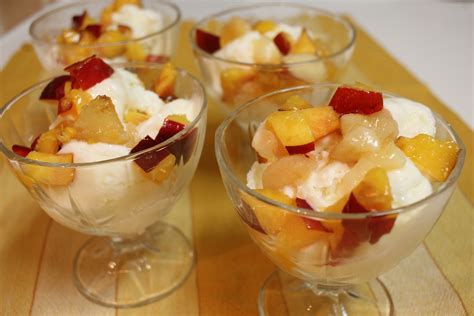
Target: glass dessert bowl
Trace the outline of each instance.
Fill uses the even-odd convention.
[[[306,315],[322,314],[391,315],[394,311],[389,291],[377,277],[396,265],[419,245],[437,221],[453,191],[464,161],[465,151],[462,141],[446,121],[421,104],[386,93],[364,91],[357,88],[330,84],[321,84],[289,88],[262,96],[240,107],[229,115],[216,131],[216,156],[224,183],[234,207],[252,238],[261,251],[280,268],[266,280],[260,291],[258,303],[260,315]]]
[[[92,57],[67,68],[70,74],[41,82],[19,94],[0,110],[0,150],[7,159],[15,174],[43,209],[57,222],[74,230],[95,236],[82,246],[74,261],[74,281],[80,292],[93,301],[106,306],[121,307],[139,306],[153,301],[170,293],[185,281],[194,264],[194,252],[191,244],[179,229],[161,221],[180,197],[192,178],[201,153],[205,133],[207,108],[204,89],[198,81],[185,71],[174,68],[171,64],[163,65],[155,63],[127,63],[111,67],[98,58]]]
[[[157,0],[101,0],[69,4],[50,11],[36,19],[31,25],[29,31],[37,55],[44,68],[51,73],[58,73],[66,66],[79,61],[94,54],[109,61],[120,62],[132,61],[165,62],[171,57],[175,50],[177,28],[181,15],[179,8],[173,4]]]
[[[190,40],[208,92],[224,111],[228,112],[240,105],[260,95],[288,87],[312,83],[339,81],[343,69],[350,59],[355,45],[356,32],[352,25],[342,18],[329,12],[305,5],[289,3],[268,3],[262,4],[241,6],[206,17],[195,25],[190,32]]]

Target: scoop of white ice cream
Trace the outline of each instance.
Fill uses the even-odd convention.
[[[133,5],[124,5],[117,11],[113,13],[111,17],[113,25],[125,25],[131,28],[133,38],[140,38],[150,34],[158,31],[162,29],[163,25],[163,19],[161,15],[157,12],[150,10],[141,8],[137,6]]]
[[[235,61],[247,63],[254,63],[254,49],[255,41],[262,38],[262,36],[259,32],[251,31],[242,36],[237,38],[230,42],[215,53],[214,55],[220,58]]]
[[[384,98],[384,108],[390,112],[393,118],[398,123],[399,135],[397,136],[412,137],[422,133],[429,135],[434,137],[436,132],[435,119],[430,109],[422,104],[402,98]]]

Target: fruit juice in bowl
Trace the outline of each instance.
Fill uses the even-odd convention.
[[[74,260],[74,280],[81,293],[91,300],[105,306],[120,307],[140,306],[165,296],[182,284],[192,268],[194,261],[193,248],[179,229],[161,221],[173,206],[191,180],[201,154],[206,124],[206,100],[204,91],[199,82],[185,71],[177,69],[171,64],[133,63],[111,66],[98,57],[93,56],[65,68],[68,73],[40,83],[25,91],[5,105],[0,112],[0,150],[6,157],[15,174],[39,204],[54,220],[71,229],[96,236],[84,244]]]
[[[305,5],[288,3],[266,3],[268,4],[246,5],[227,10],[207,17],[196,24],[190,32],[190,40],[208,91],[226,113],[227,112],[260,95],[287,87],[305,84],[332,81],[339,81],[342,71],[350,59],[354,48],[356,33],[352,25],[342,18],[329,12]]]
[[[252,238],[263,252],[285,273],[279,272],[269,277],[260,291],[259,310],[264,315],[304,314],[319,311],[337,315],[346,313],[365,314],[375,311],[388,316],[393,312],[393,304],[387,289],[377,277],[396,265],[421,243],[438,219],[453,191],[464,161],[465,151],[462,142],[446,121],[422,104],[386,93],[333,84],[321,84],[286,89],[262,96],[244,105],[229,115],[216,132],[216,154],[224,183],[235,208]],[[279,310],[277,297],[284,297],[290,310]]]
[[[29,31],[38,57],[44,68],[50,72],[59,72],[66,66],[84,59],[95,54],[108,62],[141,61],[162,63],[168,61],[174,52],[176,42],[177,28],[181,14],[178,7],[173,4],[156,0],[101,0],[68,4],[48,12],[38,18],[31,24]]]

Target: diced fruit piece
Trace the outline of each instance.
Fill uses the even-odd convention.
[[[95,24],[96,22],[88,13],[85,9],[81,15],[76,15],[72,17],[72,28],[77,30],[81,30],[85,29],[88,25]]]
[[[71,65],[65,68],[66,71],[70,73],[73,78],[73,84],[74,88],[79,88],[83,90],[86,90],[95,85],[101,82],[106,79],[112,75],[114,71],[112,67],[107,64],[101,59],[94,56],[91,57]]]
[[[26,157],[32,150],[31,148],[19,145],[13,145],[12,147],[12,151],[16,154],[23,157]]]
[[[315,54],[316,52],[316,48],[312,40],[309,36],[305,28],[303,30],[300,35],[300,36],[295,43],[291,48],[291,54]]]
[[[315,139],[309,126],[300,111],[285,111],[281,112],[275,112],[269,115],[266,121],[266,125],[269,130],[273,131],[282,144],[286,147],[288,151],[298,151],[299,149],[294,147],[301,146],[305,146],[308,144],[314,144]]]
[[[124,122],[129,123],[131,123],[137,126],[138,125],[143,122],[149,119],[150,116],[148,114],[139,112],[140,111],[134,110],[129,110],[125,113],[124,118]]]
[[[273,41],[279,50],[283,55],[287,55],[291,50],[294,43],[292,38],[289,34],[284,32],[280,32],[274,37]]]
[[[166,99],[168,97],[174,96],[174,91],[176,80],[179,73],[172,63],[167,63],[160,72],[159,76],[156,81],[154,86],[154,90],[162,99]]]
[[[56,41],[60,44],[75,44],[79,43],[81,36],[80,31],[76,30],[64,30],[56,37]]]
[[[250,227],[254,230],[259,232],[263,234],[266,234],[265,230],[262,227],[254,212],[253,208],[260,203],[262,203],[252,196],[241,190],[240,192],[241,203],[237,204],[236,210],[242,220]]]
[[[68,168],[48,167],[30,164],[23,164],[22,168],[25,174],[33,179],[37,182],[48,185],[61,186],[71,183],[74,179],[74,169]],[[73,154],[53,154],[43,153],[35,151],[31,151],[26,158],[33,160],[52,163],[73,163]]]
[[[314,142],[312,142],[304,145],[292,146],[286,146],[286,148],[288,152],[290,155],[301,154],[305,154],[314,150],[314,146],[315,146]]]
[[[339,115],[335,112],[333,108],[329,106],[323,106],[319,107],[314,107],[306,109],[301,110],[300,112],[313,133],[313,137],[317,140],[339,129],[340,125]]]
[[[246,33],[252,30],[250,23],[243,19],[239,17],[232,17],[225,23],[222,29],[220,39],[220,46],[224,46],[235,39],[242,36]]]
[[[100,55],[107,58],[114,58],[123,54],[126,50],[126,45],[122,44],[118,44],[118,42],[122,42],[128,39],[124,34],[117,30],[110,30],[103,32],[97,40],[97,43],[102,44],[106,44],[99,48]]]
[[[325,81],[329,78],[330,74],[330,70],[327,66],[327,62],[323,60],[318,60],[315,55],[307,54],[289,54],[284,56],[283,60],[292,76],[305,81],[305,84],[310,83],[320,83]]]
[[[288,111],[292,111],[310,108],[312,107],[310,103],[298,95],[293,95],[288,98],[279,108],[279,110]]]
[[[146,62],[157,63],[165,63],[169,62],[170,58],[168,56],[160,55],[148,54],[145,59]]]
[[[102,25],[107,26],[112,23],[112,14],[114,13],[115,9],[113,4],[106,6],[102,11],[100,18],[100,21]]]
[[[135,163],[144,171],[148,173],[164,159],[171,153],[165,148],[160,148],[155,150],[147,152],[140,156],[135,159]],[[139,142],[135,147],[131,149],[131,154],[136,153],[153,147],[159,144],[155,140],[148,136],[147,136]]]
[[[254,57],[254,62],[258,64],[280,64],[282,57],[279,50],[274,43],[270,39],[266,37],[262,37],[254,41],[254,49],[253,53]]]
[[[77,134],[76,138],[91,143],[95,143],[99,142],[113,144],[124,144],[128,142],[129,138],[118,117],[111,99],[105,96],[98,96],[83,107],[77,120],[75,123],[75,127],[77,130]]]
[[[333,107],[335,111],[341,114],[355,113],[360,114],[371,114],[383,110],[383,97],[382,93],[378,92],[361,90],[348,87],[339,87],[334,94],[331,99],[329,105]]]
[[[303,155],[292,155],[290,156],[284,157],[270,164],[265,170],[262,177],[263,188],[273,190],[280,190],[287,186],[295,187],[300,181],[304,181],[308,175],[308,171],[315,168],[315,161]]]
[[[102,30],[102,26],[99,24],[91,24],[86,26],[85,31],[91,33],[95,38],[99,38],[101,36]]]
[[[381,211],[391,209],[392,199],[391,191],[387,173],[384,168],[374,168],[366,174],[365,178],[362,181],[353,191],[353,195],[357,200],[365,209],[370,211],[377,210]]]
[[[265,124],[261,124],[258,128],[252,140],[252,146],[257,152],[257,154],[268,162],[272,162],[281,157],[288,156],[288,152],[285,148],[276,137],[274,133],[266,128]]]
[[[321,222],[321,221],[309,218],[303,217],[302,217],[307,229],[319,230],[322,231],[327,232],[331,232],[331,230],[326,228]],[[313,210],[311,206],[308,204],[306,200],[298,198],[296,198],[296,205],[300,208],[311,210]]]
[[[71,126],[60,127],[60,131],[57,137],[57,138],[61,144],[64,144],[70,141],[75,137],[77,133],[77,129]]]
[[[48,83],[43,90],[39,98],[41,100],[57,100],[61,99],[64,95],[64,89],[65,83],[68,81],[72,81],[71,76],[67,75],[63,75],[55,78]]]
[[[231,100],[239,91],[244,83],[251,80],[255,78],[256,74],[255,70],[250,68],[249,69],[237,68],[227,68],[221,72],[220,76],[221,84],[223,92],[223,99],[226,103],[229,99]]]
[[[256,23],[255,24],[253,27],[254,30],[259,32],[262,34],[269,32],[273,30],[277,27],[276,23],[271,20],[261,20]]]
[[[178,116],[172,115],[174,116],[169,116],[164,120],[163,124],[158,133],[155,139],[158,143],[162,142],[172,137],[176,134],[183,130],[185,127],[185,123],[182,123],[182,118],[176,117]]]
[[[136,42],[129,42],[131,43],[127,43],[126,49],[125,56],[128,60],[135,61],[145,61],[147,57],[147,53],[145,49],[140,43]]]
[[[307,228],[306,224],[301,217],[292,214],[288,214],[285,219],[280,232],[277,237],[277,246],[278,250],[284,253],[289,254],[299,251],[299,250],[316,242],[320,242],[327,243],[330,233],[318,230],[308,229]]]
[[[114,0],[113,2],[114,10],[120,10],[123,6],[128,5],[132,5],[140,7],[142,7],[142,5],[141,0]]]
[[[92,100],[92,96],[86,91],[78,89],[73,89],[68,91],[64,97],[60,99],[58,106],[58,115],[64,116],[69,116],[73,119],[76,119],[84,106]]]
[[[275,206],[270,205],[255,198],[248,196],[245,201],[255,214],[261,226],[266,233],[270,235],[274,235],[278,234],[285,218],[289,213],[289,212],[279,208]],[[290,198],[284,194],[278,191],[265,189],[255,190],[266,197],[284,204],[294,206],[295,204],[295,200]]]
[[[132,31],[131,27],[130,27],[126,25],[120,24],[117,26],[117,30],[123,34],[128,38],[131,38],[132,36]]]
[[[52,129],[42,133],[38,139],[37,143],[35,146],[35,150],[39,152],[52,154],[56,154],[59,150],[61,145],[61,143],[58,139],[59,131],[58,129]]]
[[[220,37],[197,28],[196,33],[196,40],[197,46],[208,53],[212,54],[220,49]]]
[[[396,142],[397,146],[409,157],[422,172],[437,181],[442,182],[448,178],[452,170],[456,164],[458,155],[460,150],[457,144],[452,141],[437,140],[431,136],[424,134],[420,134],[412,138],[399,137]]]
[[[166,157],[161,160],[152,170],[147,173],[147,176],[151,178],[154,182],[159,184],[160,183],[168,177],[171,173],[174,167],[176,162],[176,158],[173,154],[169,153]]]

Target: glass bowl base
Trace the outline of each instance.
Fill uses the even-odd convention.
[[[390,295],[385,286],[379,279],[377,279],[368,283],[347,288],[332,288],[314,285],[293,277],[281,271],[276,271],[269,276],[261,287],[258,300],[259,313],[261,316],[284,315],[377,315],[385,316],[388,315],[393,315],[394,310],[392,301]]]
[[[75,258],[73,271],[75,284],[78,289],[84,296],[92,301],[101,305],[118,308],[135,307],[150,303],[166,296],[179,287],[187,278],[194,264],[194,252],[189,242],[180,230],[171,225],[159,222],[151,227],[142,235],[132,239],[112,239],[108,237],[94,237],[88,240],[81,248]]]

